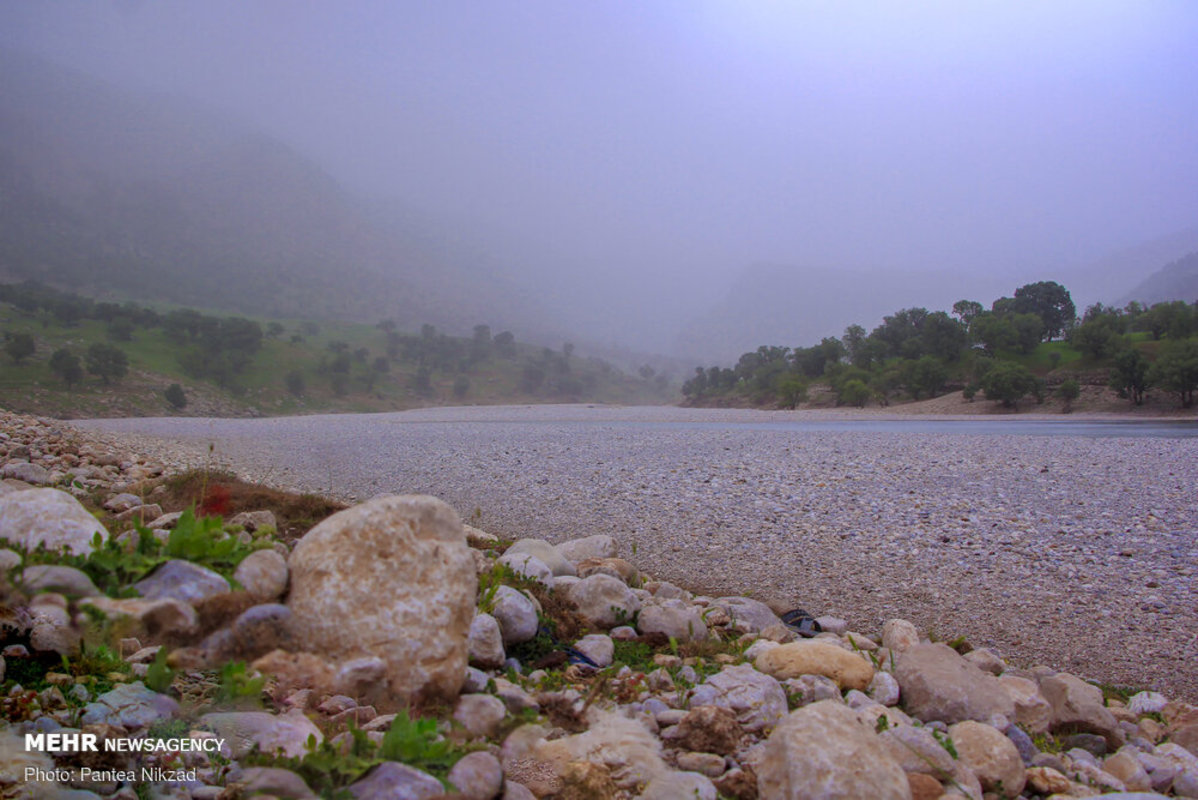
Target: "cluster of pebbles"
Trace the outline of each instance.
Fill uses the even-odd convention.
[[[177,769],[187,777],[153,786],[150,797],[198,800],[259,796],[305,800],[316,795],[297,771],[245,761],[254,751],[301,758],[314,740],[348,753],[354,726],[379,743],[409,700],[434,697],[448,708],[440,732],[467,751],[441,780],[412,764],[383,760],[346,787],[352,798],[530,799],[535,798],[794,798],[956,799],[1198,796],[1198,707],[1145,690],[1120,701],[1069,671],[1013,667],[992,649],[961,650],[928,640],[911,621],[890,618],[873,633],[855,632],[844,618],[783,614],[750,597],[701,595],[640,571],[606,534],[559,543],[527,538],[506,547],[492,534],[460,524],[454,511],[434,498],[383,496],[331,516],[290,547],[274,540],[241,562],[235,577],[240,589],[200,565],[177,558],[130,587],[139,598],[101,598],[86,575],[72,568],[15,565],[10,574],[26,594],[10,617],[8,636],[28,640],[3,649],[8,661],[48,651],[77,656],[81,607],[91,604],[130,624],[120,645],[132,669],[106,677],[119,685],[96,695],[87,676],[50,672],[40,693],[11,685],[2,703],[9,724],[0,733],[0,777],[5,795],[135,800],[143,795],[132,781],[78,779],[79,757],[29,753],[21,745],[25,733],[94,733],[103,740],[144,737],[156,726],[180,719],[189,737],[220,740],[220,759],[202,751],[134,756],[97,766]],[[0,500],[0,536],[27,547],[52,532],[73,552],[87,552],[96,522],[64,510],[74,501],[60,489],[13,486]],[[206,674],[235,657],[269,678],[264,709],[191,712]],[[545,635],[542,617],[551,615],[559,631],[570,621],[579,631],[534,665],[511,658],[523,645]],[[162,641],[169,641],[176,678],[161,694],[145,686]],[[51,498],[39,516],[10,527],[12,511]],[[634,665],[615,663],[623,643],[644,646]],[[231,611],[213,630],[200,630],[215,606]],[[21,780],[28,766],[63,780]],[[114,482],[105,501],[114,505],[124,497]]]

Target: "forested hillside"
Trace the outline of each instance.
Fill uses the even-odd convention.
[[[0,364],[0,407],[69,417],[177,413],[208,415],[279,414],[324,410],[387,410],[428,405],[560,402],[668,403],[676,398],[676,385],[647,365],[631,376],[599,358],[577,356],[570,342],[551,348],[520,343],[511,332],[478,323],[469,338],[449,336],[430,323],[408,332],[391,317],[372,325],[322,321],[217,315],[186,308],[153,308],[130,302],[119,304],[95,300],[32,283],[0,284],[0,321],[4,352]]]

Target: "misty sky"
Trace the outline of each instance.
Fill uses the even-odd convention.
[[[975,271],[1029,279],[1198,224],[1198,3],[1187,0],[976,2],[589,2],[565,0],[502,2],[315,2],[275,1],[119,2],[37,0],[0,5],[0,43],[35,53],[125,87],[185,95],[231,111],[295,146],[356,191],[395,198],[534,256],[535,267],[603,290],[630,280],[644,296],[699,303],[749,264]]]

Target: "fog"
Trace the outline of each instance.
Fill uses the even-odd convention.
[[[1196,229],[1198,219],[1198,5],[1187,0],[1107,2],[645,2],[245,2],[59,2],[0,5],[0,46],[44,58],[132,92],[183,98],[244,121],[316,163],[350,192],[406,211],[404,222],[479,258],[476,266],[511,280],[579,340],[706,358],[765,343],[805,344],[904,305],[943,307],[964,296],[987,303],[1028,280],[1061,279],[1081,302],[1120,297],[1147,274],[1123,274],[1115,254]],[[703,320],[727,310],[730,295],[769,297],[772,328],[721,322],[718,341],[702,341]],[[751,298],[736,313],[753,314]]]

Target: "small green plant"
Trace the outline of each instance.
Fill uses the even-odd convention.
[[[645,643],[632,640],[614,640],[613,666],[627,666],[634,671],[645,672],[651,671],[657,667],[653,662],[654,651],[651,646]]]
[[[218,703],[236,706],[257,706],[261,701],[261,696],[265,683],[265,676],[259,675],[252,675],[244,662],[229,662],[220,669],[220,685],[216,696]]]
[[[167,647],[160,647],[148,669],[145,679],[145,685],[153,691],[160,693],[166,693],[172,684],[176,673],[167,664]]]
[[[145,738],[154,739],[173,739],[186,737],[192,726],[189,720],[182,718],[171,718],[169,719],[161,719],[151,724],[147,730]]]
[[[545,627],[541,626],[532,640],[511,645],[507,651],[508,655],[518,660],[522,664],[532,664],[557,649],[559,645]]]
[[[239,562],[255,550],[270,546],[269,542],[261,541],[248,545],[243,544],[235,537],[224,535],[222,518],[218,517],[198,517],[189,509],[180,517],[164,545],[149,529],[139,525],[134,529],[135,543],[130,549],[114,537],[105,538],[98,531],[92,539],[92,552],[86,555],[74,555],[64,551],[48,550],[41,546],[36,551],[21,551],[24,564],[60,564],[77,568],[84,572],[102,592],[112,597],[124,597],[137,595],[132,586],[170,559],[184,559],[208,567],[229,579]]]
[[[385,761],[398,761],[432,774],[447,786],[445,778],[449,770],[470,748],[458,748],[442,736],[436,720],[427,718],[412,719],[406,712],[400,712],[377,745],[363,732],[351,724],[348,747],[334,745],[327,740],[318,744],[314,736],[309,738],[306,754],[299,758],[274,757],[256,752],[243,758],[244,763],[285,768],[298,773],[312,789],[322,797],[331,799],[352,798],[345,788],[358,780],[373,767]]]
[[[952,739],[947,735],[932,728],[931,733],[936,740],[950,755],[954,760],[958,760],[959,756]]]
[[[528,591],[540,584],[515,570],[507,564],[495,563],[490,570],[478,576],[478,609],[484,613],[490,613],[494,607],[494,599],[499,587],[505,585],[521,590]]]
[[[889,729],[890,725],[888,718],[884,713],[878,716],[875,725],[875,729],[876,733],[880,734]]]
[[[1033,744],[1041,752],[1053,754],[1058,754],[1065,751],[1059,739],[1052,735],[1047,733],[1038,733],[1031,736]]]
[[[626,609],[616,606],[611,606],[610,609],[612,611],[616,621],[614,626],[625,626],[636,627],[639,616],[639,610],[635,611],[630,614]]]
[[[384,760],[397,761],[436,771],[447,771],[456,761],[451,744],[439,734],[436,720],[426,718],[411,719],[405,711],[401,711],[392,722],[380,745],[379,751]]]

